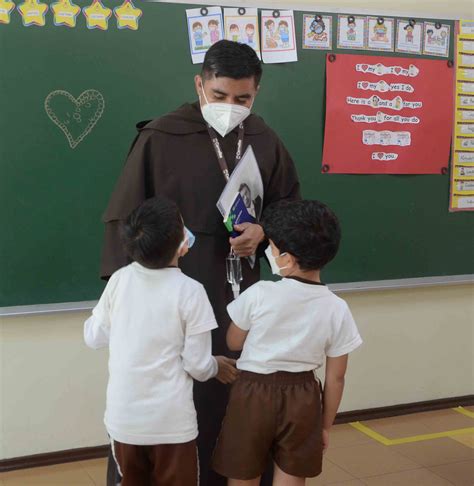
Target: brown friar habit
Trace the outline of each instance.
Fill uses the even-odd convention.
[[[226,332],[230,321],[225,308],[233,298],[230,285],[226,281],[226,270],[225,261],[230,249],[229,238],[216,204],[226,182],[219,165],[199,104],[184,104],[174,112],[151,121],[138,124],[138,132],[104,215],[105,233],[101,271],[102,278],[106,278],[121,267],[129,263],[120,243],[119,224],[135,208],[146,199],[159,194],[174,200],[178,205],[186,225],[196,236],[196,244],[180,262],[180,267],[185,274],[203,284],[213,307],[219,328],[213,331],[213,354],[232,356],[226,346]],[[299,198],[299,182],[293,161],[280,140],[261,118],[252,114],[244,122],[245,129],[243,151],[251,144],[261,172],[264,189],[263,208],[278,200]],[[199,427],[200,484],[204,486],[225,485],[225,481],[210,470],[209,462],[226,408],[228,393],[227,387],[213,379],[205,383],[195,383],[194,395]],[[238,134],[237,128],[225,137],[219,138],[230,172],[234,168]],[[260,270],[258,261],[253,270],[244,259],[242,291],[259,280]]]

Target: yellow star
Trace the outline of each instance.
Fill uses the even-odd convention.
[[[108,21],[112,13],[112,10],[103,6],[100,0],[94,0],[90,6],[82,8],[86,19],[87,27],[90,29],[98,28],[102,30],[107,30],[108,26]]]
[[[51,9],[54,15],[54,25],[59,26],[66,26],[72,28],[76,26],[76,19],[81,9],[80,7],[74,4],[69,0],[60,0],[57,2],[52,4]]]
[[[24,26],[32,26],[30,25],[44,26],[46,22],[45,15],[48,9],[47,5],[39,2],[39,0],[25,0],[25,2],[19,5],[17,8],[21,15]]]
[[[15,5],[12,1],[8,0],[0,0],[0,23],[5,24],[9,24],[10,22],[10,14],[15,7]]]
[[[114,9],[114,13],[117,18],[117,24],[119,29],[123,29],[127,28],[133,30],[138,30],[138,20],[142,15],[142,11],[138,8],[136,8],[131,0],[125,0],[122,5]]]

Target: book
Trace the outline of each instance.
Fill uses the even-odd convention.
[[[240,192],[237,192],[233,203],[224,219],[224,223],[228,231],[231,233],[232,237],[237,237],[240,233],[235,230],[233,226],[245,223],[255,223],[256,219],[249,211]]]

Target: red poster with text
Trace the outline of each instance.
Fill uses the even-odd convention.
[[[327,56],[326,117],[322,171],[330,173],[379,174],[439,174],[446,173],[449,162],[452,123],[453,69],[443,60],[337,54]]]

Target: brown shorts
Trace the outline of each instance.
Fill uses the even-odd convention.
[[[265,375],[243,371],[232,388],[226,414],[213,456],[213,468],[220,474],[229,478],[247,480],[260,476],[264,471],[270,455],[281,469],[289,475],[300,477],[313,477],[321,474],[322,462],[322,410],[320,385],[312,372],[295,373],[281,372]]]
[[[124,444],[116,441],[112,441],[112,450],[122,479],[121,486],[198,486],[198,472],[196,440],[187,443],[152,445],[148,446]]]

